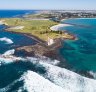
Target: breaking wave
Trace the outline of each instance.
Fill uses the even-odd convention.
[[[21,75],[22,76],[11,83],[11,84],[1,89],[0,88],[0,92],[5,92],[9,90],[10,90],[11,87],[21,81],[23,81],[23,85],[22,86],[18,88],[18,92],[22,92],[26,90],[26,91],[31,92],[96,92],[96,80],[87,78],[75,73],[64,68],[59,68],[61,67],[55,66],[57,65],[59,61],[52,60],[47,58],[39,58],[25,57],[27,58],[22,58],[23,61],[20,62],[25,63],[25,67],[27,67],[26,71],[23,71],[25,72]],[[45,72],[43,72],[41,74],[41,70]],[[21,66],[20,68],[22,68]]]
[[[9,50],[4,53],[5,54],[0,55],[0,65],[4,63],[4,64],[8,63],[6,64],[10,63],[14,63],[12,62],[22,60],[24,61],[24,58],[14,56],[15,50],[16,49],[11,49],[13,50]]]
[[[5,42],[7,44],[12,44],[14,42],[12,40],[6,37],[2,37],[4,38],[0,38],[0,41]]]
[[[3,55],[5,56],[8,55],[13,55],[15,51],[14,49],[6,51]]]
[[[96,80],[90,79],[82,76],[66,69],[58,67],[58,66],[53,65],[42,62],[37,63],[39,64],[45,68],[46,72],[47,73],[43,74],[43,76],[45,79],[46,81],[46,79],[50,80],[50,82],[55,84],[55,86],[59,86],[60,88],[60,90],[55,90],[56,91],[55,92],[62,92],[62,88],[63,90],[63,92],[96,92]],[[33,74],[33,72],[31,77],[29,74],[29,78],[30,78],[32,78]],[[38,81],[38,86],[40,81],[39,80],[35,80]],[[29,79],[28,82],[26,79],[28,79],[28,78],[26,78],[24,79],[27,81],[28,84]],[[42,86],[46,86],[47,84],[46,85],[40,84]],[[48,89],[46,92],[50,92]],[[54,89],[53,91],[52,89],[51,89],[52,92],[54,92]],[[39,86],[38,87],[37,85],[38,89],[40,89]],[[38,91],[32,91],[34,92],[38,92]],[[35,61],[30,61],[33,62]],[[45,82],[44,80],[43,83]],[[31,92],[30,90],[29,92]],[[45,91],[41,91],[43,92]],[[42,92],[40,91],[39,92]]]
[[[96,72],[91,71],[88,73],[94,77],[95,80],[96,78]]]
[[[32,71],[28,71],[23,75],[22,79],[24,80],[24,88],[29,92],[64,92],[65,90],[61,87],[57,85],[56,85],[50,81],[46,79],[40,75]],[[68,92],[67,89],[66,92]]]

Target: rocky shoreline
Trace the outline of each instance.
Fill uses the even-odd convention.
[[[48,46],[44,43],[41,42],[31,46],[25,46],[16,48],[16,53],[18,53],[22,52],[27,56],[31,56],[36,57],[45,56],[52,59],[61,60],[61,57],[58,50],[62,47],[61,43],[61,39],[56,39],[54,44],[50,46]]]
[[[64,57],[61,56],[59,52],[59,49],[62,48],[62,40],[60,39],[56,39],[56,43],[51,46],[47,46],[41,43],[37,43],[36,45],[29,46],[25,46],[17,48],[16,49],[15,54],[17,54],[21,52],[24,54],[26,55],[24,56],[33,57],[40,58],[44,56],[53,60],[57,60],[61,62],[57,65],[63,68],[65,68],[71,70],[72,70],[70,67],[70,66],[64,58]],[[93,75],[92,76],[89,72],[83,71],[79,71],[75,70],[77,71],[73,71],[79,74],[90,78],[94,78]]]
[[[59,52],[60,48],[62,48],[63,44],[62,46],[62,42],[66,39],[61,38],[63,37],[54,39],[54,43],[51,45],[47,45],[49,44],[45,41],[41,39],[40,39],[37,37],[31,34],[27,33],[15,32],[10,30],[10,27],[6,26],[8,27],[5,29],[5,31],[17,34],[21,34],[35,40],[37,43],[34,45],[29,46],[17,47],[15,50],[15,55],[18,55],[18,53],[24,53],[25,56],[32,57],[40,57],[44,56],[50,58],[51,59],[58,60],[62,62],[65,62],[65,59],[61,56]],[[69,40],[76,40],[75,36],[74,35],[72,39]]]
[[[59,52],[59,49],[62,48],[62,41],[63,41],[65,40],[61,38],[53,39],[55,40],[54,44],[53,44],[49,46],[48,46],[46,41],[42,40],[35,36],[27,33],[14,32],[14,31],[9,30],[10,26],[7,26],[6,30],[4,30],[12,33],[21,34],[22,34],[26,36],[35,40],[36,41],[38,42],[34,45],[29,46],[17,47],[15,50],[15,55],[14,53],[15,57],[18,53],[22,53],[27,57],[38,57],[39,58],[43,56],[47,57],[51,59],[60,61],[61,63],[57,66],[63,67],[64,69],[64,67],[70,70],[70,65],[68,65],[66,59],[65,61],[64,57],[61,56]],[[86,76],[90,78],[93,78],[92,74],[91,76],[90,73],[82,71],[78,72],[80,71],[75,71],[78,73],[82,75]],[[77,40],[77,38],[73,38],[75,39],[70,39],[73,40]]]
[[[48,41],[45,41],[39,38],[38,37],[28,33],[24,33],[12,31],[11,30],[10,28],[12,27],[7,25],[7,29],[6,27],[5,31],[17,34],[21,34],[26,36],[30,38],[35,40],[37,43],[34,45],[29,46],[17,47],[16,49],[16,53],[22,52],[26,55],[24,56],[32,56],[36,57],[45,56],[49,58],[54,59],[61,61],[65,61],[63,57],[61,55],[60,57],[59,50],[61,47],[62,49],[62,41],[65,40],[61,37],[62,38],[58,38],[54,39],[54,43],[53,44],[49,46],[47,42]],[[70,40],[76,40],[75,36],[72,37],[74,38],[70,38]]]

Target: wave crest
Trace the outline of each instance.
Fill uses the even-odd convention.
[[[63,88],[56,85],[51,82],[43,77],[36,73],[31,71],[26,71],[28,72],[24,74],[22,78],[24,79],[24,88],[27,89],[28,92],[69,92],[67,90],[65,91]]]
[[[32,64],[37,67],[34,68],[38,68],[37,71],[33,72],[32,68],[29,70],[28,68],[27,72],[23,72],[25,73],[21,76],[22,77],[18,79],[19,81],[23,80],[24,84],[23,89],[20,89],[20,90],[24,91],[22,90],[27,90],[29,92],[96,92],[96,80],[91,79],[87,78],[75,73],[64,68],[61,68],[57,66],[56,67],[56,63],[55,64],[51,62],[53,62],[57,62],[49,59],[43,59],[37,58],[27,57],[22,59],[26,60],[24,62],[26,61],[32,63]],[[39,69],[42,67],[45,67],[43,68],[47,71],[43,74],[39,72]],[[30,65],[31,68],[31,63]],[[41,67],[39,67],[40,65]]]
[[[7,43],[5,44],[12,44],[14,42],[12,40],[6,37],[2,37],[4,38],[0,38],[0,41],[5,42]]]
[[[34,63],[34,61],[39,63],[36,63],[36,66],[39,66],[37,65],[44,67],[46,69],[46,73],[42,74],[40,74],[37,72],[38,73],[31,71],[29,71],[23,75],[24,81],[24,87],[27,88],[28,92],[96,92],[96,80],[87,78],[75,73],[64,68],[61,68],[55,65],[53,65],[50,63],[48,62],[47,64],[47,59],[45,62],[39,61],[41,60],[37,61],[36,60],[38,59],[34,60],[35,59],[31,60],[31,63]],[[50,86],[51,84],[51,88]],[[35,90],[32,90],[33,89]],[[42,90],[44,91],[41,91]]]
[[[10,50],[6,51],[3,55],[5,56],[9,55],[13,55],[15,51],[13,48],[12,50]]]

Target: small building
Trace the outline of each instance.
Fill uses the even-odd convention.
[[[47,42],[48,46],[49,46],[53,44],[54,42],[54,40],[48,37],[48,44]]]

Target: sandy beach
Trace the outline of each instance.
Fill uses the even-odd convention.
[[[23,30],[24,26],[14,26],[16,27],[11,27],[8,29],[17,30],[15,29],[19,30],[17,29]]]
[[[60,30],[61,27],[73,26],[69,24],[60,24],[50,27],[51,30],[55,30],[56,31]]]
[[[4,24],[4,21],[0,21],[0,25]]]
[[[0,25],[4,25],[2,24],[7,25],[8,25],[7,22],[6,24],[4,20],[0,20]]]

